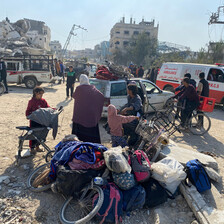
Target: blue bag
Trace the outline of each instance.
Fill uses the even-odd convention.
[[[117,224],[122,221],[122,216],[123,212],[122,208],[123,204],[123,195],[122,193],[114,183],[108,183],[108,184],[102,187],[104,195],[104,200],[102,205],[99,211],[95,217],[97,217],[95,218],[102,221],[98,222],[101,224],[105,222],[108,223],[115,223]],[[93,200],[93,204],[96,204],[98,198],[94,198]]]
[[[199,160],[195,159],[196,160],[191,160],[186,163],[185,172],[187,173],[187,177],[190,181],[197,189],[200,193],[209,189],[211,189],[211,182],[209,177],[205,170],[205,169],[202,164]],[[185,182],[186,184],[186,179]]]
[[[144,188],[140,185],[136,185],[138,186],[134,186],[132,189],[124,191],[123,192],[123,210],[126,211],[132,211],[136,209],[140,209],[144,206],[145,202],[146,193]]]

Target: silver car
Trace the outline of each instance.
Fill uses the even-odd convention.
[[[135,81],[137,85],[138,89],[138,94],[141,98],[142,99],[143,109],[144,113],[148,113],[153,112],[156,110],[162,110],[164,106],[164,105],[170,97],[174,96],[174,93],[162,90],[160,88],[150,81],[144,79],[138,78],[133,78],[129,80],[125,80],[123,79],[115,81],[103,80],[92,78],[90,79],[90,84],[95,85],[97,89],[103,93],[105,98],[105,100],[103,110],[102,117],[107,117],[107,108],[109,104],[113,104],[118,109],[127,103],[127,86],[130,81]]]

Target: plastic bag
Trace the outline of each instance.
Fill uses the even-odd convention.
[[[120,146],[112,148],[111,148],[104,152],[104,157],[106,165],[108,168],[110,170],[117,173],[123,173],[127,172],[129,173],[131,172],[131,168],[129,164],[128,163],[127,159],[125,157],[125,149],[121,149],[123,148]]]
[[[158,162],[151,165],[152,171],[152,177],[158,181],[159,181],[162,186],[163,186],[173,194],[174,194],[181,181],[185,179],[186,178],[186,174],[183,170],[184,168],[178,161],[173,158],[169,157],[166,157]]]

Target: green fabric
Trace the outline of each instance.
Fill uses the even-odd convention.
[[[75,72],[69,72],[68,71],[67,76],[74,76],[75,74]]]

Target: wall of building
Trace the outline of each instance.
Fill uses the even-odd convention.
[[[158,38],[158,31],[159,25],[155,26],[155,21],[148,22],[143,20],[138,24],[132,21],[132,17],[130,20],[130,23],[125,23],[125,19],[124,16],[121,22],[115,24],[111,30],[110,35],[111,36],[110,41],[110,52],[112,52],[116,49],[119,49],[123,51],[129,44],[133,36],[136,36],[144,32],[151,38],[159,39]]]

